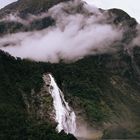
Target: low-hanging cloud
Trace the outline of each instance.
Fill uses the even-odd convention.
[[[104,53],[117,51],[112,45],[122,39],[123,31],[119,28],[115,27],[110,24],[106,23],[106,17],[104,13],[95,7],[90,7],[85,3],[81,1],[76,0],[71,2],[61,3],[49,9],[47,13],[42,13],[43,17],[48,16],[52,17],[56,23],[55,25],[40,31],[25,32],[6,35],[0,38],[0,49],[9,53],[13,56],[22,58],[31,59],[36,61],[40,61],[59,62],[60,60],[64,60],[68,61],[80,59],[87,55],[91,55]]]

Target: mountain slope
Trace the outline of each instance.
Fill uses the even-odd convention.
[[[139,85],[137,85],[136,79],[132,79],[133,74],[132,73],[131,68],[125,72],[116,69],[115,71],[110,69],[111,68],[106,68],[106,63],[104,63],[102,59],[106,59],[108,64],[109,60],[113,61],[112,55],[107,59],[107,56],[102,56],[92,57],[86,58],[75,63],[69,64],[62,63],[60,64],[35,63],[26,61],[16,60],[10,57],[6,56],[3,57],[1,53],[1,73],[2,77],[1,78],[2,81],[1,86],[1,105],[4,101],[4,105],[7,109],[10,114],[11,107],[18,106],[20,107],[16,107],[15,111],[19,113],[18,108],[22,111],[27,109],[23,106],[25,103],[22,96],[26,94],[30,96],[27,98],[31,98],[30,95],[31,90],[34,89],[38,94],[38,90],[41,88],[42,78],[41,80],[42,73],[51,72],[56,78],[58,83],[63,90],[65,94],[66,98],[73,107],[78,114],[76,116],[82,116],[92,127],[99,128],[105,130],[105,134],[108,137],[115,137],[120,138],[124,137],[124,132],[127,137],[137,137],[137,134],[139,134],[139,124],[138,122],[140,113],[139,110],[140,101],[139,96]],[[118,129],[125,130],[117,133]],[[117,64],[121,60],[115,60]],[[110,132],[113,128],[114,133]],[[25,110],[25,116],[28,117]],[[20,115],[17,115],[18,120]],[[11,100],[7,102],[8,98]],[[8,117],[13,116],[12,114]],[[5,122],[3,119],[0,120]],[[4,71],[2,71],[3,66]],[[7,86],[9,87],[7,91]],[[7,85],[9,82],[9,86]],[[21,98],[20,100],[17,98]],[[8,107],[10,103],[10,107]]]
[[[56,124],[52,118],[54,117],[49,114],[52,110],[52,99],[48,94],[44,99],[43,94],[46,93],[42,77],[44,73],[52,73],[55,78],[57,83],[65,95],[65,98],[74,109],[77,117],[77,126],[79,130],[81,126],[84,122],[87,126],[86,131],[91,131],[87,137],[91,138],[91,132],[96,134],[96,130],[101,132],[102,138],[140,138],[140,113],[139,109],[140,105],[140,98],[139,94],[140,88],[140,51],[139,46],[132,46],[127,48],[138,34],[138,28],[137,30],[138,23],[126,13],[119,9],[111,9],[107,11],[100,9],[100,12],[107,15],[108,19],[101,21],[101,26],[104,22],[114,27],[112,28],[119,28],[123,29],[123,33],[122,38],[119,43],[112,44],[111,48],[115,48],[117,51],[113,53],[107,53],[92,55],[87,55],[87,56],[75,61],[66,61],[62,59],[59,63],[37,62],[27,59],[15,58],[4,52],[0,51],[0,80],[1,78],[0,87],[0,123],[1,127],[0,135],[0,139],[4,140],[7,139],[29,139],[33,140],[37,139],[58,140],[76,140],[72,135],[67,135],[63,132],[59,134],[55,131]],[[60,2],[64,2],[62,0],[54,1],[43,0],[39,1],[35,0],[20,0],[0,10],[0,17],[3,19],[7,14],[16,12],[20,19],[28,21],[29,13],[33,16],[38,15]],[[13,33],[20,32],[41,31],[51,26],[55,28],[56,22],[52,17],[43,17],[33,19],[30,23],[26,25],[22,22],[16,21],[0,20],[0,33],[1,37]],[[86,11],[80,4],[75,11],[79,13],[85,12],[89,17],[90,13]],[[9,46],[9,42],[7,42],[4,47]],[[43,100],[43,109],[41,106]],[[68,13],[67,9],[63,9]]]
[[[38,106],[38,105],[33,103],[36,96],[35,97],[31,94],[31,90],[33,90],[39,94],[40,89],[43,84],[42,75],[42,71],[41,66],[33,62],[23,61],[19,60],[15,60],[12,56],[6,55],[2,52],[0,52],[0,71],[1,75],[0,76],[1,80],[0,85],[0,113],[1,111],[0,120],[0,139],[3,140],[10,139],[14,140],[18,139],[27,140],[27,139],[36,140],[42,139],[43,140],[49,139],[58,140],[75,140],[75,138],[71,135],[67,135],[63,132],[59,134],[55,131],[55,128],[56,124],[51,125],[50,120],[47,115],[47,119],[43,120],[37,115]],[[46,107],[49,107],[49,103],[46,102]],[[50,97],[51,96],[47,97],[50,101]]]
[[[19,15],[24,17],[25,14],[25,18],[27,14],[39,14],[39,13],[47,11],[48,9],[57,4],[61,2],[70,1],[68,0],[51,0],[53,1],[49,0],[39,0],[41,1],[35,0],[18,0],[18,1],[11,4],[0,10],[0,17],[3,16],[5,16],[5,14],[13,13],[17,12],[21,14]]]

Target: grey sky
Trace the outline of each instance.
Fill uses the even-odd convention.
[[[15,1],[18,1],[16,0],[0,0],[0,8],[2,8],[7,5]]]
[[[135,18],[136,18],[136,19],[140,24],[140,0],[84,0],[88,3],[104,9],[115,8],[123,9],[125,11],[131,16]]]

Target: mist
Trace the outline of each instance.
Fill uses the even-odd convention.
[[[23,59],[30,59],[36,61],[41,61],[55,63],[59,62],[60,60],[69,61],[74,61],[83,58],[84,56],[91,55],[106,53],[111,53],[117,51],[117,48],[113,47],[115,43],[118,43],[122,38],[123,30],[112,25],[107,23],[107,16],[102,11],[95,7],[87,5],[86,3],[78,0],[67,2],[65,3],[61,3],[55,6],[48,10],[48,12],[42,14],[35,17],[30,15],[30,19],[31,21],[38,18],[47,16],[53,18],[55,21],[55,25],[45,29],[39,31],[25,32],[15,33],[6,35],[0,38],[0,49],[11,54],[11,55],[15,57],[19,57]],[[23,21],[15,15],[14,19],[12,16],[12,19],[7,17],[6,20],[17,20],[21,22]],[[28,21],[25,22],[28,23]]]
[[[136,46],[140,47],[140,24],[138,24],[136,30],[137,28],[137,35],[136,36],[132,41],[130,45],[130,48],[132,46]]]

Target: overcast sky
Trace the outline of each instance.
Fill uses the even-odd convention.
[[[16,0],[0,0],[0,8],[1,8],[15,1],[18,1]]]
[[[113,8],[118,8],[122,9],[127,12],[131,16],[136,18],[139,23],[140,21],[140,0],[84,0],[88,3],[96,6],[100,8],[106,9]],[[18,0],[0,0],[0,8],[1,8],[12,2],[16,1]]]
[[[136,19],[140,24],[140,0],[84,0],[88,3],[104,9],[115,8],[119,8],[124,10],[125,11],[131,16],[135,18],[136,18]]]

